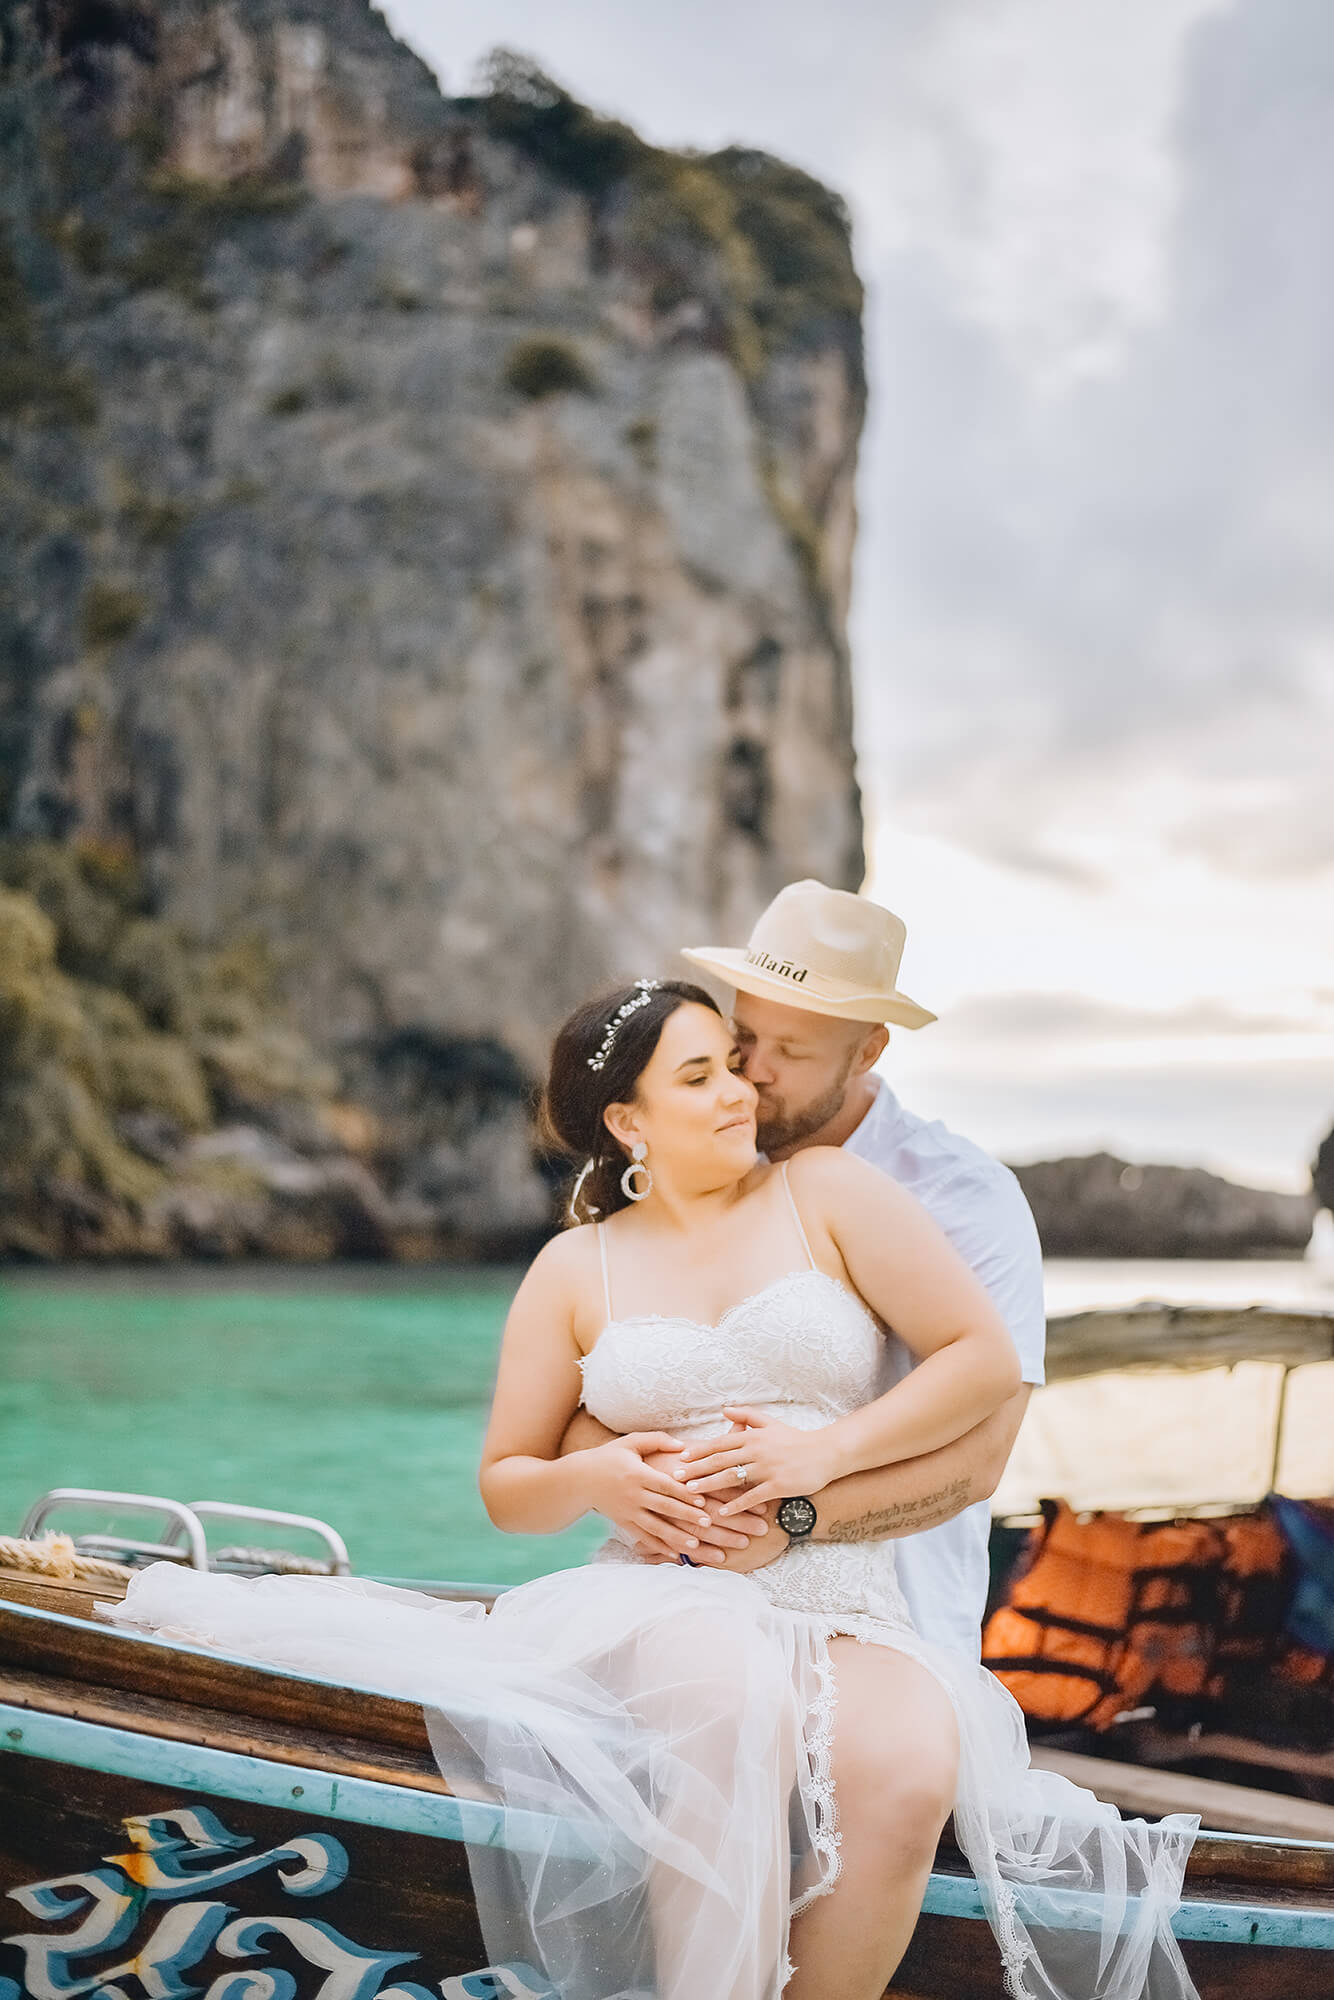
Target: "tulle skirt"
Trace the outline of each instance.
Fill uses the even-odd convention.
[[[830,1760],[837,1687],[827,1639],[865,1623],[773,1605],[747,1578],[669,1566],[606,1562],[546,1577],[501,1595],[492,1612],[354,1578],[228,1578],[158,1563],[138,1575],[110,1617],[174,1638],[422,1703],[440,1771],[455,1792],[506,1806],[506,1843],[468,1848],[483,1933],[492,1960],[525,1959],[540,1967],[564,2000],[776,2000],[790,1976],[789,1921],[838,1877],[838,1839]],[[974,1662],[929,1646],[905,1629],[877,1636],[921,1661],[945,1687],[959,1719],[960,1763],[954,1827],[979,1883],[1014,2000],[1193,2000],[1194,1989],[1170,1928],[1197,1819],[1176,1814],[1154,1826],[1131,1821],[1063,1778],[1030,1768],[1022,1714],[998,1681]]]

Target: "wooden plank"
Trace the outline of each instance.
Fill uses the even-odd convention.
[[[1202,1731],[1196,1735],[1160,1730],[1150,1725],[1135,1725],[1133,1735],[1134,1760],[1152,1766],[1169,1763],[1176,1764],[1213,1759],[1281,1770],[1297,1775],[1334,1781],[1334,1751],[1305,1751],[1261,1742],[1256,1739],[1232,1733]]]
[[[1147,1302],[1123,1308],[1099,1309],[1055,1317],[1048,1322],[1046,1373],[1049,1382],[1113,1371],[1164,1367],[1192,1369],[1233,1365],[1245,1360],[1272,1360],[1291,1368],[1334,1358],[1334,1313],[1287,1311],[1261,1306],[1240,1309],[1184,1306]]]
[[[1334,1842],[1334,1807],[1218,1781],[1036,1746],[1030,1755],[1033,1766],[1058,1773],[1130,1812],[1156,1817],[1175,1812],[1198,1813],[1205,1827],[1288,1837],[1294,1839]]]
[[[1202,1830],[1195,1842],[1187,1864],[1186,1881],[1192,1891],[1197,1887],[1228,1894],[1263,1889],[1269,1897],[1294,1893],[1308,1900],[1334,1898],[1334,1845],[1323,1842],[1298,1842],[1286,1837]]]
[[[44,1676],[26,1676],[0,1671],[0,1702],[16,1707],[158,1736],[170,1741],[188,1743],[281,1762],[316,1765],[332,1773],[365,1778],[382,1783],[402,1783],[447,1794],[449,1789],[428,1750],[412,1751],[394,1746],[372,1746],[336,1737],[314,1724],[306,1730],[268,1720],[252,1721],[221,1711]]]
[[[108,1579],[94,1583],[76,1579],[59,1579],[0,1565],[0,1600],[7,1600],[49,1611],[90,1619],[95,1619],[94,1600],[120,1601],[127,1586]]]
[[[252,1718],[306,1727],[314,1719],[332,1735],[415,1749],[430,1749],[420,1705],[398,1698],[307,1679],[194,1648],[58,1615],[43,1615],[25,1606],[0,1603],[0,1666],[22,1673],[50,1674],[103,1687],[179,1700]]]

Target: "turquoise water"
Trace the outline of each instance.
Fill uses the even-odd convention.
[[[50,1486],[80,1485],[284,1508],[325,1518],[345,1536],[356,1568],[371,1574],[500,1583],[522,1580],[584,1558],[603,1532],[591,1521],[554,1537],[506,1537],[488,1523],[476,1489],[476,1474],[502,1325],[519,1273],[492,1269],[409,1270],[346,1266],[315,1270],[255,1266],[0,1274],[0,1533],[14,1532],[31,1502]],[[1047,1265],[1048,1304],[1053,1312],[1147,1297],[1239,1304],[1260,1301],[1334,1310],[1334,1263],[1059,1263]],[[223,1539],[263,1540],[263,1530],[237,1527]]]
[[[345,1536],[355,1568],[372,1574],[512,1583],[582,1559],[604,1533],[591,1521],[553,1537],[508,1537],[489,1524],[477,1492],[476,1473],[503,1320],[519,1274],[497,1270],[276,1272],[269,1270],[0,1275],[0,1532],[14,1533],[30,1502],[51,1486],[76,1485],[284,1508],[325,1518]],[[224,1539],[264,1540],[263,1529],[236,1527]],[[123,1518],[129,1532],[155,1534],[152,1524]]]

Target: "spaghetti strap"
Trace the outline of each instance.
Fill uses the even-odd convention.
[[[613,1318],[606,1237],[603,1225],[599,1220],[595,1225],[599,1244],[607,1322],[610,1323]]]
[[[788,1163],[785,1159],[780,1165],[779,1170],[782,1183],[804,1251],[811,1269],[817,1268],[800,1214],[790,1188],[788,1177]]]

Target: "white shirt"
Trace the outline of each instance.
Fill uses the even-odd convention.
[[[938,1121],[928,1122],[905,1110],[881,1079],[875,1078],[877,1097],[844,1148],[877,1166],[920,1201],[988,1291],[1013,1336],[1025,1383],[1044,1382],[1045,1320],[1041,1251],[1035,1223],[1018,1181],[1008,1168]],[[897,1573],[916,1629],[926,1640],[978,1657],[988,1585],[989,1505],[983,1500],[942,1524],[897,1540]],[[915,1356],[890,1332],[886,1387],[916,1365]]]

